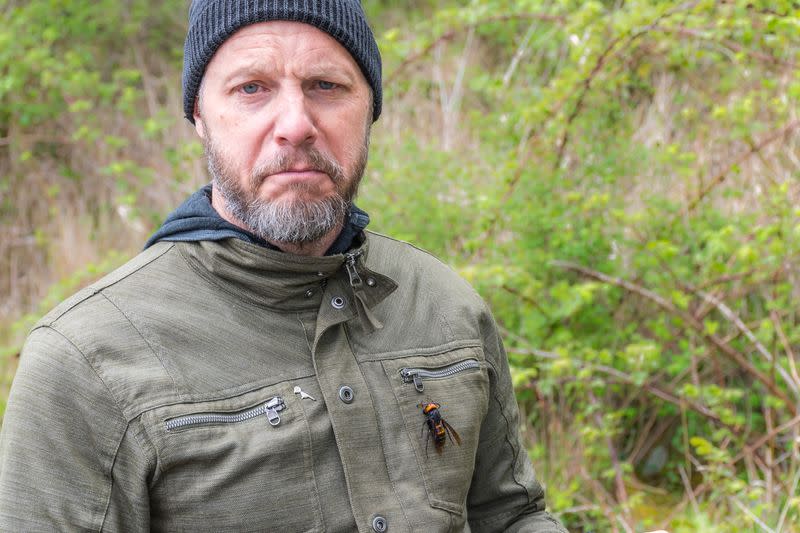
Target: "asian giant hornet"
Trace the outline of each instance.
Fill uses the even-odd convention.
[[[441,454],[447,438],[450,438],[451,442],[455,441],[456,444],[461,445],[461,439],[456,430],[445,421],[440,412],[441,405],[434,402],[428,402],[417,404],[425,416],[422,431],[424,433],[426,426],[429,431],[426,440],[426,445],[425,449],[427,457],[428,444],[432,437],[437,454]]]

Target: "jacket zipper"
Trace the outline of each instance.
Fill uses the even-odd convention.
[[[474,359],[468,359],[448,366],[436,369],[409,368],[407,367],[401,369],[400,373],[405,383],[413,383],[417,391],[421,393],[424,389],[423,379],[438,379],[447,378],[463,371],[480,368],[480,363]]]
[[[264,403],[255,407],[233,413],[201,413],[183,416],[170,419],[165,422],[166,428],[169,431],[192,426],[216,424],[229,424],[243,422],[260,416],[265,415],[272,426],[277,426],[280,422],[280,416],[278,413],[286,408],[283,398],[279,396],[275,396]]]
[[[363,249],[359,249],[355,251],[345,254],[346,261],[345,264],[346,270],[348,274],[350,283],[353,288],[356,289],[360,288],[363,282],[356,268],[356,260],[364,253]]]

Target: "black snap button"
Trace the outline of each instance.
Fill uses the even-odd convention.
[[[317,272],[317,276],[320,277],[325,277],[325,273],[320,271],[321,272]]]
[[[366,281],[367,285],[370,287],[374,287],[376,284],[376,280],[372,277],[368,277]]]
[[[340,310],[344,308],[346,304],[346,300],[342,297],[340,296],[336,296],[332,298],[331,302],[331,306],[338,310]]]
[[[312,289],[308,289],[305,293],[305,297],[307,298],[311,298],[313,296],[314,292]]]
[[[380,516],[375,516],[372,522],[372,529],[377,533],[382,533],[387,531],[388,527],[387,521],[384,517]]]
[[[354,392],[352,388],[348,386],[343,386],[339,388],[338,395],[340,400],[347,404],[353,403],[354,398]]]

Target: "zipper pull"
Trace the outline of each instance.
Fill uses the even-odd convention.
[[[422,379],[418,372],[407,368],[401,369],[401,374],[405,383],[409,383],[413,382],[415,389],[420,393],[424,391],[424,387]]]
[[[424,389],[424,384],[423,386],[422,378],[417,374],[416,373],[413,377],[413,382],[416,390],[421,393]]]
[[[356,268],[356,260],[364,251],[360,249],[357,251],[345,254],[346,260],[345,266],[348,274],[351,286],[355,289],[361,288],[363,282]]]
[[[365,252],[362,248],[358,250],[345,254],[346,259],[345,266],[354,295],[357,301],[356,306],[357,312],[366,330],[370,332],[383,328],[383,324],[374,315],[369,308],[365,299],[364,283],[356,268],[357,258]]]
[[[277,413],[285,408],[285,404],[281,396],[276,396],[271,399],[267,402],[265,406],[267,410],[266,413],[269,423],[273,426],[277,426],[280,422],[280,415]]]

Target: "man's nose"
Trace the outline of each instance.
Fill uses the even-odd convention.
[[[302,91],[286,91],[279,100],[277,104],[274,134],[275,140],[279,145],[296,146],[313,143],[317,135],[317,130],[314,118],[310,112],[309,106],[305,96]]]

